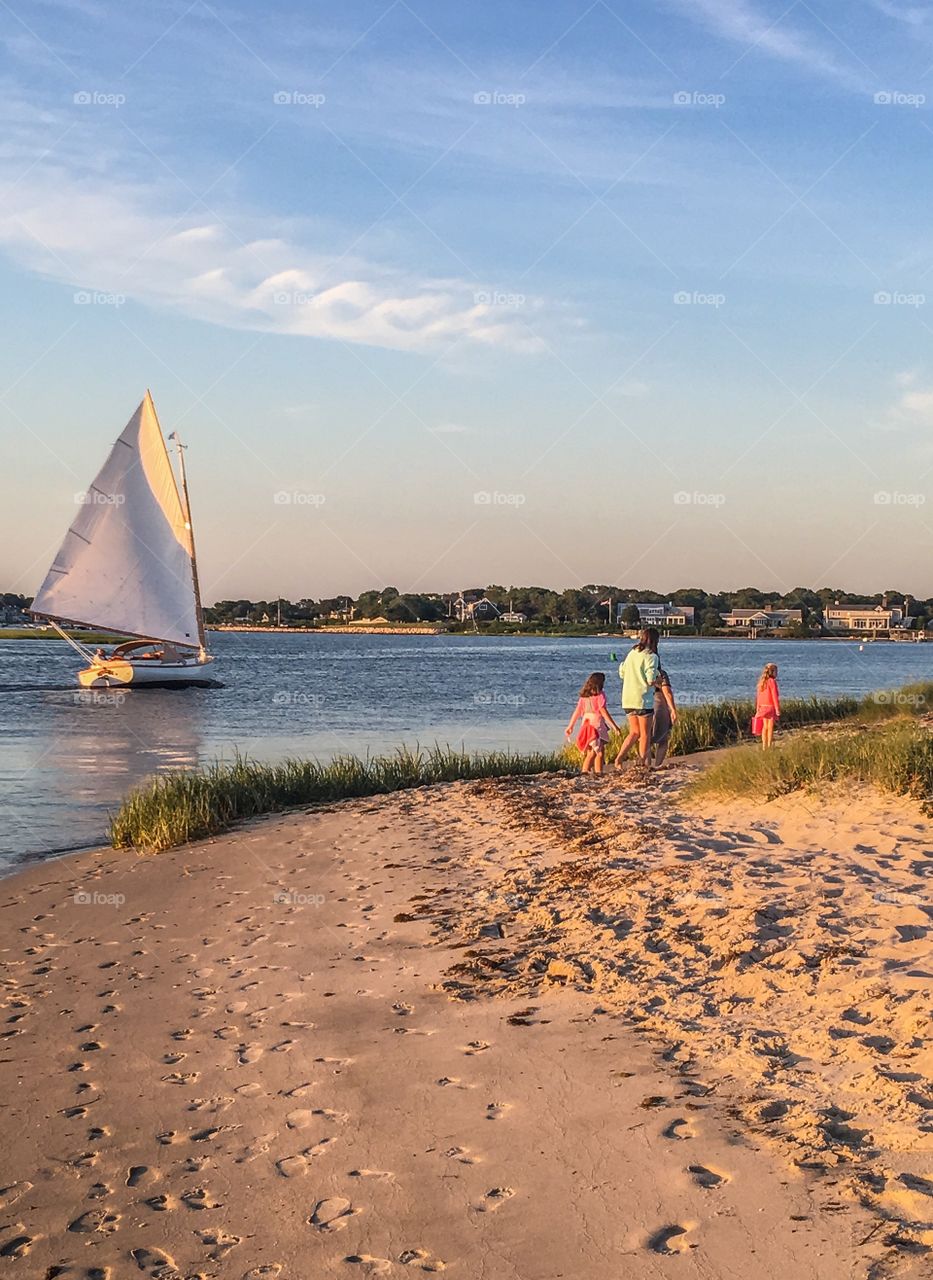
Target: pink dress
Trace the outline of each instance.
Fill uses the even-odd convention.
[[[775,719],[780,717],[780,702],[778,685],[775,678],[769,677],[762,687],[758,689],[755,713],[756,717],[764,719]]]
[[[583,723],[577,738],[577,746],[582,751],[602,748],[609,739],[609,726],[604,715],[607,704],[605,693],[579,699],[573,718],[572,724],[582,717]]]

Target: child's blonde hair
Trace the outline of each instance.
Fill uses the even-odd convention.
[[[761,675],[759,679],[757,687],[759,691],[763,689],[767,680],[776,678],[778,669],[775,663],[769,661],[764,667]]]

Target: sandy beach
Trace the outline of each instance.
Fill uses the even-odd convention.
[[[218,839],[149,857],[105,850],[33,866],[0,885],[4,1012],[0,1075],[4,1144],[0,1198],[0,1276],[98,1280],[396,1275],[436,1272],[495,1280],[644,1277],[873,1277],[930,1275],[933,1240],[933,1053],[927,1044],[932,984],[929,823],[914,804],[851,791],[752,806],[691,807],[680,793],[694,766],[679,764],[650,782],[548,777],[452,785],[271,818]]]

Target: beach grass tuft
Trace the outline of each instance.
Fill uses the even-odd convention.
[[[128,795],[111,821],[110,835],[112,846],[154,852],[223,832],[239,820],[297,807],[404,790],[446,782],[560,771],[570,767],[564,753],[517,753],[498,751],[474,754],[438,746],[425,750],[402,747],[391,755],[362,759],[348,754],[328,761],[289,759],[270,765],[239,756],[232,762],[216,762],[202,769],[174,772],[157,777]]]
[[[842,781],[870,783],[885,791],[918,799],[928,813],[933,812],[933,735],[925,727],[904,719],[874,726],[844,725],[830,733],[805,733],[796,735],[768,751],[752,746],[728,753],[692,782],[687,792],[694,796],[744,797],[771,800],[798,790],[818,791],[827,784]]]

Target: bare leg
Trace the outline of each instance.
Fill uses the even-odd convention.
[[[650,751],[653,722],[653,713],[638,717],[639,749],[639,757],[644,766],[651,767]]]
[[[638,722],[642,717],[628,715],[628,720],[629,728],[628,733],[621,745],[616,757],[615,767],[620,770],[625,757],[631,747],[639,740],[639,735]]]
[[[767,749],[771,747],[773,741],[774,723],[773,718],[768,717],[764,719],[762,729],[762,749]]]
[[[597,774],[602,774],[604,769],[604,749],[600,747],[594,751],[594,766],[593,771]]]
[[[593,765],[595,753],[592,749],[588,749],[584,755],[581,768],[582,773],[589,773]]]

